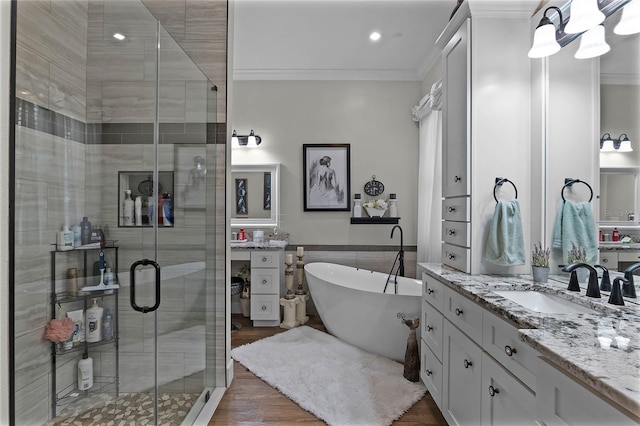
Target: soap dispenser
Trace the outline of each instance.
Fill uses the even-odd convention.
[[[93,302],[91,306],[86,312],[86,341],[90,343],[94,342],[98,342],[102,340],[102,326],[103,308],[98,306],[97,299],[93,299]]]

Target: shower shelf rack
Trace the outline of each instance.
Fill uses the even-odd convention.
[[[113,338],[96,342],[82,342],[78,345],[66,350],[60,348],[61,344],[52,343],[51,355],[52,363],[51,385],[52,389],[51,400],[51,410],[52,418],[56,417],[58,408],[70,405],[80,400],[102,394],[112,393],[117,398],[119,394],[119,322],[118,289],[104,290],[87,292],[79,291],[77,296],[72,296],[66,291],[56,291],[56,284],[61,282],[56,275],[57,262],[62,262],[58,257],[63,256],[65,267],[77,265],[78,275],[77,279],[79,288],[90,286],[95,277],[90,274],[88,254],[92,253],[97,260],[100,248],[94,248],[76,249],[64,251],[56,250],[51,250],[51,318],[55,318],[57,307],[64,304],[71,305],[78,309],[82,306],[83,312],[87,310],[88,300],[96,298],[112,300]],[[74,372],[75,368],[68,372],[71,376],[70,383],[60,390],[57,389],[57,375],[58,358],[66,358],[68,354],[92,353],[97,347],[113,345],[115,358],[115,370],[113,375],[94,375],[94,384],[90,390],[78,390]],[[103,249],[106,255],[111,251],[114,270],[114,282],[118,282],[117,274],[118,268],[118,247],[115,241],[108,241]],[[75,258],[71,256],[72,252],[76,254]],[[82,251],[81,257],[76,255]]]

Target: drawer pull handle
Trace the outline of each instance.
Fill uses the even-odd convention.
[[[511,348],[511,347],[507,345],[504,349],[506,354],[510,357],[514,354],[518,352],[517,351],[515,348]]]
[[[451,213],[455,212],[456,211],[455,207],[451,206],[450,205],[447,209],[448,212]]]
[[[427,294],[433,294],[434,292],[434,290],[432,289],[427,289]]]
[[[449,231],[448,229],[448,235],[452,236],[455,235],[455,230],[450,229]]]
[[[499,393],[499,389],[492,387],[494,386],[489,386],[489,393],[491,397],[492,397]]]
[[[464,366],[467,370],[471,365],[472,367],[473,363],[465,359],[464,362]]]
[[[433,329],[433,327],[429,325],[426,326],[427,331],[432,331]]]
[[[262,305],[261,308],[262,311],[266,311],[267,310],[267,306],[266,305]]]
[[[457,308],[456,307],[455,312],[456,316],[459,316],[463,314],[463,311],[461,309]]]
[[[448,255],[449,260],[453,260],[455,259],[455,255],[451,253],[449,254]]]
[[[425,374],[428,376],[431,376],[433,374],[431,370],[425,370]]]
[[[460,182],[462,178],[459,176],[454,176],[454,182]]]
[[[266,262],[267,260],[266,256],[265,258],[264,256],[262,259],[262,262]]]
[[[267,284],[267,280],[265,279],[263,279],[262,282],[262,284]]]

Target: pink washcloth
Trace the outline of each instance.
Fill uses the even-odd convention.
[[[62,319],[53,319],[47,324],[45,334],[45,338],[55,343],[63,342],[69,339],[74,331],[76,324],[72,319],[68,318]]]

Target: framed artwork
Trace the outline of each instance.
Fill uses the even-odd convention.
[[[236,214],[241,215],[248,215],[247,196],[247,178],[236,178],[235,181],[236,205]]]
[[[350,211],[350,144],[303,144],[303,153],[304,203],[304,211]]]
[[[263,197],[263,209],[266,210],[271,210],[271,173],[269,172],[265,172],[264,174]]]

